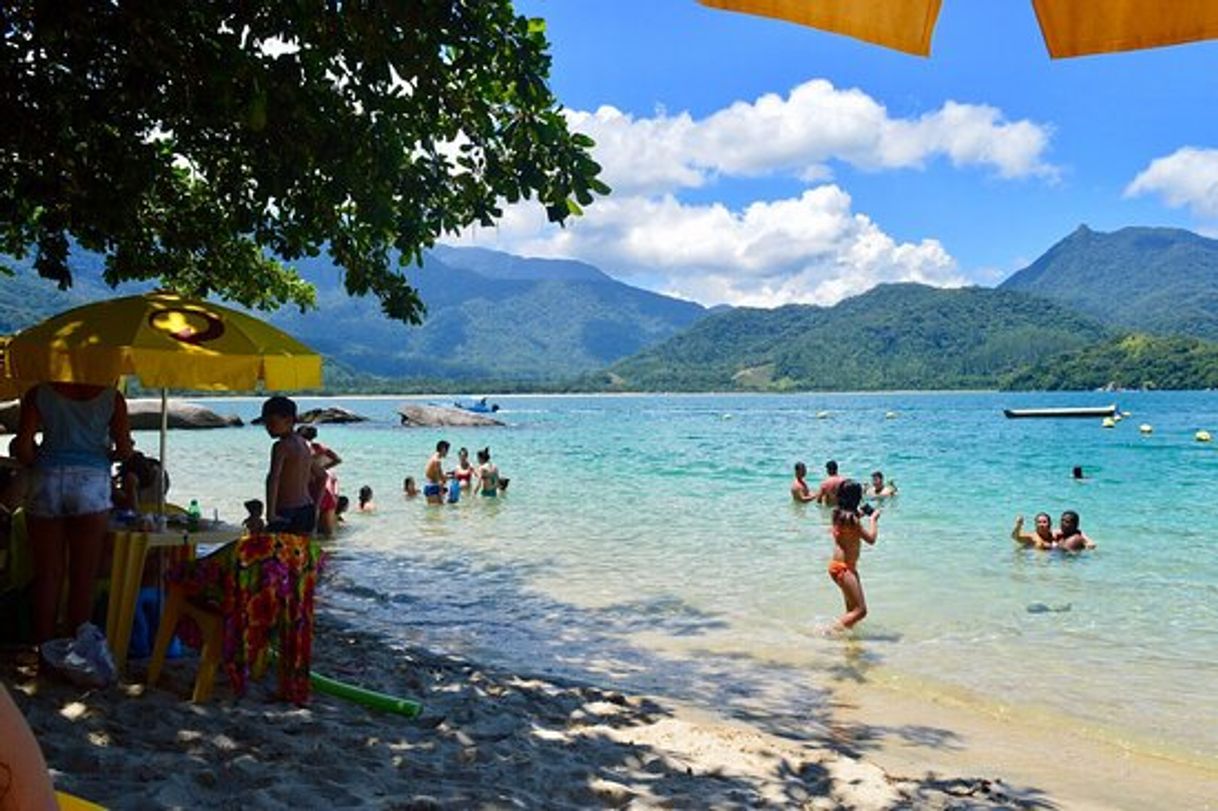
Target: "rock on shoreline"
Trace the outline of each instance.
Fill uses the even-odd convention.
[[[205,407],[180,400],[168,400],[168,428],[193,429],[204,429],[243,426],[243,421],[235,415],[222,416]],[[136,430],[160,430],[161,408],[160,399],[136,399],[128,401],[128,410],[131,429]],[[16,430],[20,408],[20,400],[13,400],[0,404],[0,425]]]
[[[330,407],[309,409],[300,414],[298,418],[298,423],[317,424],[326,424],[331,423],[338,424],[368,421],[368,418],[344,408],[335,406]]]
[[[454,408],[425,405],[402,405],[398,410],[402,425],[406,427],[478,427],[503,426],[503,422],[485,415]]]
[[[241,427],[244,423],[240,418],[234,415],[223,416],[203,406],[179,400],[169,400],[167,406],[169,428],[194,429],[205,429],[231,427]],[[128,400],[128,410],[131,428],[135,430],[159,430],[161,417],[161,405],[158,399]]]

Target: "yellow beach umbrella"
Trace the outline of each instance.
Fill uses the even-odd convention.
[[[1213,0],[1032,0],[1050,56],[1057,58],[1142,49],[1218,38],[1218,3]],[[917,55],[927,56],[942,0],[698,0],[706,6],[791,21]]]
[[[268,390],[286,390],[321,387],[321,356],[285,332],[253,316],[206,301],[187,298],[171,293],[157,292],[96,302],[68,310],[9,337],[5,353],[7,374],[16,381],[45,381],[113,385],[122,376],[137,376],[144,386],[161,388],[160,460],[166,462],[167,388],[231,391],[254,390],[260,380]],[[158,496],[158,512],[163,513],[163,493]]]
[[[267,389],[288,390],[321,386],[321,356],[283,331],[255,317],[230,308],[169,293],[159,292],[95,302],[59,314],[12,335],[7,350],[11,376],[18,379],[111,385],[122,375],[136,376],[146,387],[215,390],[253,390],[261,380]]]

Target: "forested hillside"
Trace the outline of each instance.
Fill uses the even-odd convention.
[[[1164,335],[1185,335],[1218,340],[1218,241],[1184,230],[1167,228],[1129,227],[1105,234],[1082,227],[1052,247],[1033,264],[1009,277],[1000,288],[1037,294],[1077,309],[1113,326]]]
[[[1195,389],[1218,388],[1218,344],[1194,338],[1153,336],[1134,334],[1045,359],[1010,376],[1004,383],[1004,388],[1023,390],[1093,389],[1103,387],[1138,389]]]
[[[1107,330],[1098,322],[1057,305],[1018,292],[975,288],[945,290],[914,284],[884,285],[832,307],[789,306],[773,310],[744,309],[706,318],[687,331],[654,348],[612,366],[604,382],[614,388],[652,390],[778,390],[799,389],[848,390],[995,387],[1004,376],[1046,356],[1081,347],[1107,336]]]

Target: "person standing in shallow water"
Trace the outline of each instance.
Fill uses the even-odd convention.
[[[480,492],[483,497],[498,497],[500,488],[500,480],[498,467],[491,461],[489,447],[477,451],[477,459],[479,463],[478,474],[481,486]]]
[[[862,499],[862,486],[857,482],[847,479],[839,485],[837,493],[837,505],[834,510],[830,532],[834,542],[833,556],[828,566],[828,574],[842,592],[846,611],[837,621],[837,628],[841,630],[850,629],[867,616],[868,610],[857,567],[862,541],[874,546],[878,536],[878,519],[881,511],[875,510],[870,515],[870,528],[864,527],[858,510]]]
[[[819,485],[815,498],[819,502],[826,506],[835,506],[838,502],[838,488],[846,480],[838,472],[838,465],[836,461],[830,460],[825,464],[826,476]]]
[[[443,504],[445,497],[445,485],[446,475],[441,464],[450,447],[450,443],[444,440],[437,442],[436,449],[426,464],[424,473],[425,481],[423,492],[428,504]]]
[[[816,500],[816,495],[811,492],[811,488],[806,481],[807,470],[806,465],[802,462],[796,462],[794,466],[794,479],[790,487],[790,492],[794,501],[798,503],[804,503]]]
[[[1024,519],[1022,515],[1017,516],[1011,534],[1011,539],[1024,546],[1042,550],[1051,549],[1057,546],[1057,538],[1052,526],[1052,520],[1048,513],[1040,512],[1035,515],[1035,530],[1031,533],[1024,531]]]
[[[1080,528],[1080,519],[1078,513],[1072,510],[1064,511],[1059,520],[1059,529],[1057,535],[1057,544],[1058,548],[1068,552],[1076,552],[1093,549],[1097,546]]]
[[[273,443],[269,469],[266,481],[266,531],[307,535],[313,532],[316,522],[316,508],[309,491],[312,474],[312,451],[307,441],[295,432],[296,404],[289,398],[277,395],[265,401],[262,408],[262,416],[267,434],[277,440]]]
[[[477,474],[477,470],[470,462],[468,449],[463,447],[458,450],[458,462],[457,467],[453,470],[451,475],[459,484],[462,491],[466,491],[470,489],[472,485],[472,480]]]

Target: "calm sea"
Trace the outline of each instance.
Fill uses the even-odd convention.
[[[429,398],[301,399],[301,408],[336,403],[371,418],[366,424],[322,427],[320,439],[341,454],[340,485],[351,497],[365,483],[375,490],[376,513],[349,516],[321,599],[328,608],[396,638],[511,666],[680,697],[748,717],[805,728],[828,722],[827,693],[838,681],[905,678],[984,702],[1056,713],[1134,746],[1213,761],[1218,754],[1218,446],[1194,441],[1199,427],[1218,432],[1218,393],[1058,394],[926,393],[498,398],[507,428],[430,430],[399,427],[395,408]],[[883,511],[878,545],[864,550],[860,568],[871,612],[855,642],[821,638],[816,632],[842,611],[841,595],[824,571],[830,551],[826,513],[792,505],[787,492],[793,462],[804,459],[815,476],[829,457],[858,479],[879,467],[900,486],[901,495]],[[261,495],[270,442],[260,427],[170,434],[171,499],[199,498],[206,512],[238,520],[243,499]],[[400,495],[404,475],[420,478],[425,459],[441,437],[472,450],[487,445],[511,484],[506,498],[430,508]],[[1099,549],[1075,559],[1015,549],[1008,536],[1015,515],[1076,509]],[[1006,420],[1002,407],[1106,404],[1115,400],[1133,415],[1110,430],[1093,420]],[[258,412],[256,400],[215,400],[211,407],[249,419]],[[155,450],[156,434],[140,432],[138,445]],[[1074,465],[1083,465],[1087,480],[1071,480]]]

